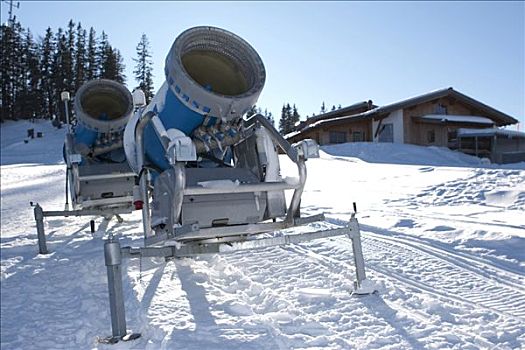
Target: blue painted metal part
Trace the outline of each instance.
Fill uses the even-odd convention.
[[[75,144],[83,144],[87,146],[88,147],[90,147],[95,144],[95,142],[98,136],[97,132],[91,129],[89,129],[85,127],[81,124],[80,123],[75,127],[74,134]]]
[[[194,129],[201,125],[204,120],[204,116],[190,109],[183,104],[173,92],[170,86],[165,91],[164,96],[155,96],[156,103],[154,108],[166,129],[174,128],[183,132],[187,135],[191,135]],[[149,161],[162,170],[168,169],[169,165],[162,145],[157,136],[151,123],[149,123],[144,130],[144,147]],[[159,92],[162,93],[162,88]]]

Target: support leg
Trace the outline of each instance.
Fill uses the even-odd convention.
[[[356,230],[352,236],[351,235],[353,253],[354,257],[354,262],[356,270],[356,289],[361,286],[361,282],[366,279],[365,267],[361,244],[360,231],[357,219],[352,218],[350,223],[353,223],[352,228]]]
[[[112,337],[105,341],[109,343],[115,343],[123,339],[124,341],[136,339],[141,335],[137,333],[127,334],[125,314],[125,310],[122,280],[122,275],[121,266],[122,262],[121,247],[119,242],[110,237],[106,242],[104,246],[105,264],[107,267],[108,285],[110,306],[110,312],[112,328]]]
[[[107,268],[108,283],[112,332],[113,338],[120,339],[126,335],[126,329],[125,312],[123,291],[122,284],[122,277],[121,266],[122,260],[120,248],[120,243],[112,240],[113,239],[108,239],[104,246],[105,260],[105,264]]]
[[[118,223],[123,223],[124,219],[118,214],[115,214],[115,216],[117,220]]]
[[[356,280],[354,283],[354,289],[353,293],[357,295],[362,295],[371,294],[376,292],[377,288],[376,284],[366,278],[365,267],[362,249],[361,242],[360,230],[358,222],[353,214],[349,224],[350,228],[349,236],[352,241],[352,246],[354,258],[354,263],[356,270]]]
[[[36,223],[39,249],[39,253],[42,254],[48,254],[44,229],[44,224],[43,220],[44,216],[42,207],[37,203],[35,206],[34,211],[34,215]]]

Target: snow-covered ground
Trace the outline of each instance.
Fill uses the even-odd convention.
[[[340,226],[349,219],[353,201],[357,203],[368,277],[378,283],[379,293],[359,298],[350,294],[354,273],[350,240],[343,238],[321,240],[298,245],[164,262],[160,259],[129,260],[125,264],[124,282],[128,328],[142,332],[142,339],[110,346],[97,343],[97,337],[111,334],[106,278],[102,247],[105,234],[111,231],[126,245],[141,245],[140,215],[136,213],[124,217],[124,223],[97,219],[98,230],[93,236],[89,230],[88,218],[47,218],[45,224],[51,255],[37,255],[36,232],[29,201],[38,201],[46,210],[63,209],[65,169],[61,157],[64,130],[55,130],[47,123],[12,122],[1,126],[1,349],[73,349],[96,348],[121,349],[407,349],[523,349],[525,345],[525,163],[502,166],[482,164],[478,159],[439,148],[384,144],[349,144],[324,147],[321,158],[307,161],[309,177],[302,201],[303,213],[325,212],[330,221],[322,226]],[[44,132],[44,138],[23,142],[28,127]],[[294,175],[292,163],[281,157],[284,174]]]

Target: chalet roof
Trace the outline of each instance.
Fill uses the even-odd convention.
[[[353,104],[349,106],[332,111],[325,113],[306,119],[307,124],[311,124],[317,121],[321,120],[330,119],[336,117],[347,116],[355,114],[355,112],[364,109],[370,109],[378,106],[373,105],[372,99],[368,101],[364,101]]]
[[[505,129],[491,128],[475,129],[471,129],[459,128],[457,132],[458,137],[474,137],[478,136],[485,137],[496,136],[494,135],[502,136],[510,138],[521,138],[525,139],[525,132],[516,131],[512,130]]]
[[[379,107],[373,110],[374,112],[374,116],[380,116],[400,109],[404,109],[444,97],[451,97],[470,105],[483,112],[488,116],[495,120],[500,126],[518,123],[518,121],[512,117],[466,95],[459,92],[450,87],[443,89],[437,90],[418,96],[407,99],[402,101]]]
[[[445,97],[450,97],[463,102],[477,109],[494,121],[497,126],[503,126],[517,123],[519,121],[508,115],[478,101],[449,87],[442,89],[383,106],[377,107],[361,113],[349,115],[344,113],[344,110],[356,110],[358,105],[361,109],[365,104],[370,102],[362,102],[334,111],[317,116],[315,121],[306,125],[301,131],[302,132],[322,126],[333,126],[343,124],[349,121],[356,121],[374,118],[380,119],[388,116],[388,114],[397,110],[404,109]]]

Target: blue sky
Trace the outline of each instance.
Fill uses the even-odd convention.
[[[380,105],[450,86],[520,120],[522,124],[520,130],[525,131],[525,2],[239,2],[193,2],[141,1],[95,2],[89,1],[67,2],[22,1],[15,13],[22,25],[41,35],[49,25],[55,31],[59,26],[65,28],[70,18],[84,26],[106,31],[113,46],[119,48],[125,58],[129,87],[135,87],[132,71],[136,45],[143,32],[149,37],[154,58],[155,87],[159,88],[163,80],[164,59],[175,38],[185,29],[198,25],[213,25],[232,31],[251,43],[263,59],[267,72],[267,81],[258,103],[278,116],[284,102],[295,103],[303,117],[314,113],[318,114],[322,101],[329,107],[340,104],[344,106],[370,99]],[[2,22],[6,22],[8,5],[2,2]]]

